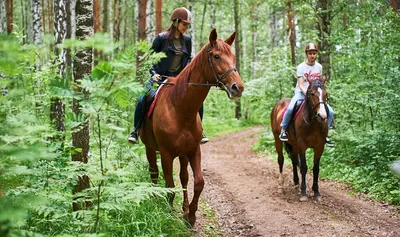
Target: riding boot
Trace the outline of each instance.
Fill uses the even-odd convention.
[[[130,135],[127,139],[128,141],[134,144],[138,144],[138,133],[136,129],[130,134]]]
[[[202,140],[201,138],[200,144],[204,144],[208,142],[210,140],[204,135],[206,134],[202,133]]]

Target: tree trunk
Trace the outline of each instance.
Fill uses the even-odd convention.
[[[199,45],[199,49],[200,49],[204,46],[203,33],[205,18],[205,16],[207,8],[207,1],[204,1],[203,9],[202,13],[203,12],[201,24],[200,29]]]
[[[216,20],[215,14],[216,16],[215,9],[215,4],[214,0],[210,0],[210,10],[211,8],[210,17],[210,28],[213,29],[215,28],[215,18]]]
[[[108,19],[109,15],[108,11],[109,5],[108,7],[109,3],[109,0],[103,0],[103,10],[102,8],[103,13],[102,30],[104,32],[108,32]]]
[[[236,35],[235,44],[236,63],[236,67],[239,73],[240,73],[241,69],[241,61],[240,40],[240,36],[239,17],[239,10],[238,1],[240,0],[234,0],[234,19]],[[241,104],[240,99],[236,101],[235,116],[236,119],[240,119],[242,115],[241,112]]]
[[[7,30],[8,34],[11,34],[13,31],[13,23],[14,25],[13,18],[13,9],[14,5],[13,4],[13,0],[5,0],[6,14],[6,20]]]
[[[71,0],[66,0],[66,7],[65,5],[66,11],[66,39],[71,39],[72,37],[72,25],[71,21],[72,19],[71,4]],[[66,74],[67,76],[71,74],[72,61],[71,56],[71,49],[67,48],[66,51]]]
[[[120,40],[120,22],[121,18],[120,14],[121,8],[120,3],[121,5],[120,0],[114,0],[114,31],[113,29],[114,37],[113,36],[115,42]]]
[[[317,13],[319,20],[317,24],[318,35],[320,40],[319,45],[319,61],[323,67],[323,72],[327,74],[328,78],[330,78],[331,72],[331,45],[330,41],[331,31],[331,25],[332,0],[318,0],[316,6],[319,10]]]
[[[78,40],[85,40],[93,35],[93,7],[92,0],[77,0],[75,9],[76,13],[76,31],[75,35]],[[75,54],[73,71],[74,79],[74,89],[77,94],[81,94],[83,99],[84,100],[88,99],[89,95],[86,91],[82,90],[79,86],[79,80],[80,80],[90,75],[92,68],[92,49],[90,48],[80,50]],[[83,123],[78,131],[72,132],[72,144],[75,149],[81,149],[72,154],[72,161],[77,161],[85,163],[88,163],[89,147],[89,118],[87,115],[83,115],[85,121]],[[73,190],[73,194],[79,193],[82,190],[90,187],[89,177],[85,175],[84,176],[80,176],[77,184]],[[72,109],[77,118],[82,117],[81,107],[78,100],[74,99]],[[77,196],[73,203],[73,210],[79,210],[85,207],[76,202]],[[92,203],[85,202],[86,206]]]
[[[5,30],[6,32],[6,5],[5,0],[0,0],[0,34],[4,32]]]
[[[39,0],[31,0],[32,12],[32,16],[33,36],[33,43],[36,44],[40,44],[41,42],[41,38],[43,34],[42,15],[42,8],[41,1]]]
[[[41,18],[42,20],[43,32],[46,33],[46,10],[44,0],[41,0],[41,12],[42,18]]]
[[[48,12],[48,25],[49,33],[53,33],[54,28],[53,23],[53,2],[51,0],[47,0]]]
[[[192,14],[192,19],[193,23],[191,25],[189,29],[189,35],[191,36],[192,40],[192,50],[191,48],[192,53],[191,57],[194,57],[196,50],[196,36],[195,34],[196,24],[197,26],[196,21],[195,16],[196,18],[195,12],[193,10],[193,0],[189,0],[188,5],[188,9]]]
[[[156,35],[162,32],[162,0],[156,0],[156,26],[155,33]]]
[[[392,7],[395,12],[398,13],[400,5],[400,1],[398,0],[390,0],[390,7]]]
[[[154,39],[155,35],[155,17],[153,17],[154,13],[154,7],[153,0],[147,0],[146,7],[146,34],[145,32],[146,36],[147,42],[151,42]]]
[[[287,9],[288,21],[289,33],[289,37],[291,53],[291,61],[293,69],[295,67],[296,67],[295,45],[296,43],[295,31],[294,18],[294,13],[293,4],[291,0],[287,0],[286,5]],[[293,77],[293,86],[295,86],[297,82],[297,78]]]
[[[146,14],[147,0],[138,0],[139,5],[138,26],[138,40],[145,40],[146,38]]]
[[[55,43],[54,52],[57,57],[57,62],[59,66],[58,74],[60,79],[65,82],[66,72],[65,74],[66,60],[66,51],[58,46],[63,42],[66,37],[67,29],[67,19],[66,4],[66,0],[56,0],[54,3],[54,11],[57,15],[56,14],[54,18],[54,22],[55,30],[54,28]],[[57,131],[61,132],[65,131],[64,121],[65,107],[64,103],[62,102],[60,98],[52,98],[51,103],[51,113],[50,118],[54,125]],[[60,136],[60,141],[64,141],[64,136]]]

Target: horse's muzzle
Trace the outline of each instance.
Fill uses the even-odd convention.
[[[232,99],[236,99],[241,97],[243,90],[244,92],[244,88],[243,84],[239,83],[241,84],[234,82],[236,83],[234,83],[228,87],[225,86],[224,90],[227,92],[229,98]]]
[[[319,123],[320,122],[321,123],[327,120],[327,119],[326,115],[325,117],[320,116],[322,115],[318,113],[316,116]]]

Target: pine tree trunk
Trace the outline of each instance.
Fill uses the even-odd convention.
[[[53,6],[54,8],[52,0],[47,0],[48,12],[48,19],[49,33],[54,33],[53,30],[54,30],[53,27],[54,29],[53,20]]]
[[[316,5],[317,9],[320,9],[317,15],[319,19],[317,24],[319,39],[320,39],[319,46],[319,61],[323,67],[323,72],[327,74],[328,78],[330,78],[331,70],[331,45],[330,41],[331,31],[331,23],[332,1],[330,0],[318,0]]]
[[[155,36],[155,18],[153,12],[154,14],[154,7],[153,0],[147,0],[146,7],[146,36],[147,42],[152,42]]]
[[[258,18],[259,12],[257,9],[257,7],[259,3],[257,0],[252,6],[250,9],[252,22],[251,24],[252,34],[252,60],[251,65],[250,80],[253,80],[255,76],[255,65],[257,61],[257,32]]]
[[[162,0],[156,0],[156,26],[155,33],[156,35],[162,32]]]
[[[120,0],[114,0],[114,23],[113,32],[114,36],[113,37],[115,42],[120,40],[120,16],[121,18],[120,14],[121,8],[120,3],[121,5]]]
[[[108,11],[109,5],[109,0],[103,0],[103,14],[102,31],[104,32],[108,32],[108,19],[109,15]]]
[[[13,0],[5,0],[6,14],[6,22],[7,30],[8,34],[11,34],[13,31],[13,10],[14,6],[13,4]]]
[[[93,35],[93,7],[92,0],[77,0],[75,9],[76,13],[76,31],[75,35],[78,40],[85,40]],[[92,68],[92,49],[90,48],[80,50],[75,54],[73,71],[74,79],[74,89],[77,94],[81,94],[83,99],[84,100],[88,99],[89,95],[86,91],[82,90],[79,86],[79,80],[80,80],[90,75]],[[83,115],[85,120],[78,131],[72,132],[72,144],[75,149],[81,149],[72,155],[72,161],[77,161],[85,163],[88,163],[89,147],[89,118],[87,115]],[[73,190],[73,194],[79,193],[82,190],[90,187],[89,177],[85,175],[84,176],[80,176],[77,184]],[[78,100],[74,98],[72,111],[76,114],[76,117],[82,117],[82,113],[80,104]],[[79,210],[85,207],[76,202],[77,197],[73,203],[73,210]],[[89,206],[93,204],[86,202],[85,205]]]
[[[241,69],[241,60],[240,41],[240,35],[239,16],[239,6],[238,1],[240,0],[234,0],[234,18],[236,35],[235,44],[236,65],[236,67],[239,73],[240,73]],[[236,101],[235,116],[236,119],[240,119],[242,115],[241,112],[241,104],[240,99]]]
[[[146,38],[146,16],[147,0],[138,0],[139,5],[138,28],[138,40],[145,40]]]

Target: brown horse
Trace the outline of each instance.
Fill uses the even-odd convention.
[[[235,67],[235,57],[231,50],[231,46],[236,36],[235,32],[224,41],[217,38],[217,33],[215,29],[210,32],[209,41],[177,77],[169,77],[168,81],[158,93],[157,100],[152,115],[145,120],[140,131],[140,137],[146,148],[146,153],[153,183],[156,183],[159,175],[156,159],[156,151],[160,151],[163,172],[167,187],[171,188],[175,187],[173,179],[173,161],[175,157],[179,157],[180,165],[180,178],[183,190],[183,202],[182,206],[185,219],[193,226],[196,220],[195,214],[198,208],[199,197],[204,187],[204,181],[201,166],[201,159],[200,142],[202,135],[202,124],[198,112],[209,92],[211,86],[216,86],[226,91],[230,99],[240,98],[244,89],[244,85]],[[188,168],[189,162],[192,169],[194,178],[194,196],[189,206],[187,187],[189,177]],[[169,199],[172,204],[175,195],[171,192]]]
[[[306,189],[306,180],[307,166],[305,154],[307,148],[314,148],[313,184],[314,198],[321,201],[318,184],[320,158],[324,150],[325,140],[328,132],[327,117],[327,93],[324,84],[326,80],[325,74],[321,79],[316,79],[312,80],[307,77],[306,79],[309,83],[304,102],[293,122],[288,129],[288,142],[285,142],[285,148],[292,161],[293,169],[293,180],[296,187],[299,183],[299,179],[297,171],[297,167],[299,164],[302,177],[301,184],[301,196],[300,201],[305,201],[308,199]],[[283,114],[291,99],[281,99],[274,107],[271,113],[271,126],[275,141],[275,147],[278,154],[279,172],[279,192],[283,192],[284,177],[282,173],[283,169],[284,159],[282,149],[283,142],[279,139],[280,129],[280,124],[283,118]]]

